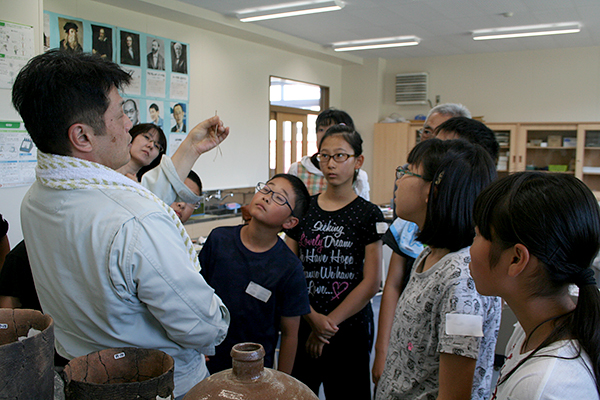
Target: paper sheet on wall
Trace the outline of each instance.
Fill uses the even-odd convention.
[[[128,95],[141,95],[141,86],[142,88],[141,81],[142,83],[141,68],[126,68],[122,66],[124,70],[131,74],[131,79],[130,84],[123,88],[123,92]]]
[[[170,98],[175,99],[188,100],[188,76],[179,74],[172,74],[170,82]]]
[[[183,141],[187,135],[187,134],[172,133],[169,135],[168,148],[168,155],[171,157]]]
[[[0,121],[0,188],[28,185],[35,181],[35,168],[37,164],[37,149],[33,143],[22,122],[12,121]]]
[[[146,96],[151,97],[165,97],[166,85],[166,73],[163,71],[155,71],[148,70],[146,73]]]
[[[34,54],[34,34],[33,27],[0,20],[0,88],[11,89],[16,76],[21,69]]]

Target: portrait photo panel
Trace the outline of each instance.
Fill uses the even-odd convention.
[[[120,30],[120,40],[121,58],[120,63],[123,64],[135,66],[140,66],[140,35],[136,33]]]

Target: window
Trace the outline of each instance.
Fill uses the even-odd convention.
[[[270,104],[273,106],[280,106],[320,112],[321,110],[321,86],[275,77],[270,77]]]
[[[269,128],[269,160],[270,176],[288,171],[291,164],[299,160],[305,155],[313,155],[317,150],[315,124],[318,113],[328,107],[328,88],[317,85],[275,77],[270,77],[270,105],[271,113]]]

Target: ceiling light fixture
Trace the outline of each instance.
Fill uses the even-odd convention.
[[[581,32],[581,24],[577,22],[570,22],[568,23],[562,23],[546,24],[526,26],[513,27],[478,30],[472,32],[474,40],[487,40],[513,38],[565,34]]]
[[[394,37],[363,40],[350,41],[333,43],[332,46],[335,51],[350,51],[363,50],[387,48],[411,46],[415,46],[419,44],[421,39],[415,36],[401,36],[399,37]]]
[[[289,17],[310,14],[341,10],[345,5],[344,1],[336,0],[327,0],[325,1],[309,1],[280,4],[275,6],[258,8],[242,11],[236,14],[236,17],[242,22],[252,22],[264,20]]]

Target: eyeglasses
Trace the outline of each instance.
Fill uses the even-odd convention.
[[[417,174],[410,171],[404,166],[398,166],[396,170],[396,179],[398,180],[402,178],[405,175],[414,176],[423,179],[422,175]]]
[[[274,191],[265,183],[259,182],[256,187],[257,191],[264,194],[270,194],[273,201],[277,204],[281,206],[287,205],[289,207],[292,216],[294,215],[293,210],[291,206],[285,196],[279,193]]]
[[[161,152],[163,151],[163,147],[147,133],[142,134],[142,135],[148,142],[153,144],[154,148]]]
[[[423,129],[419,129],[417,132],[420,138],[420,140],[426,140],[434,137],[434,131],[428,128],[421,128]]]
[[[319,153],[316,157],[318,162],[323,163],[328,163],[330,159],[333,159],[335,162],[340,163],[344,162],[349,159],[347,158],[354,157],[356,156],[344,153],[340,153],[334,154],[332,155]]]

